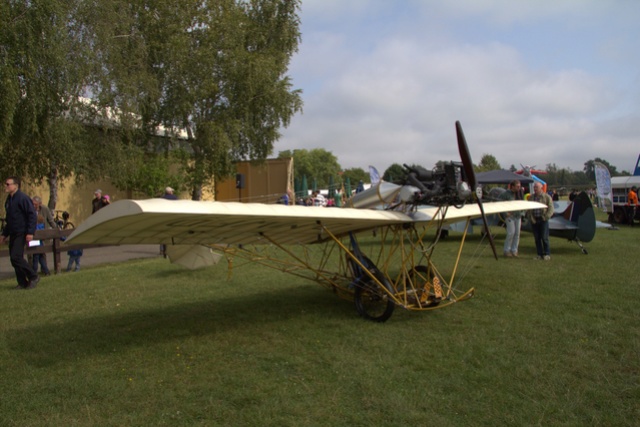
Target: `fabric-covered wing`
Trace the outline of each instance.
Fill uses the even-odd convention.
[[[250,244],[270,243],[263,238],[263,234],[281,244],[318,242],[328,238],[322,232],[320,225],[326,226],[333,234],[341,235],[351,231],[359,231],[386,225],[412,222],[411,218],[400,212],[360,209],[273,205],[230,202],[173,201],[162,199],[124,200],[116,202],[96,212],[78,227],[66,241],[76,244]]]
[[[461,207],[449,207],[445,212],[434,206],[430,206],[420,207],[412,216],[416,222],[427,222],[435,220],[443,220],[444,214],[444,224],[449,224],[470,218],[472,219],[481,217],[481,212],[479,206],[474,203],[468,203]],[[541,208],[546,208],[546,205],[540,203],[527,201],[500,201],[487,203],[483,204],[485,214],[489,215],[506,212],[531,210]]]

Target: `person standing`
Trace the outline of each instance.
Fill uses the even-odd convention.
[[[40,265],[41,273],[46,276],[50,276],[50,272],[47,265],[46,253],[34,253],[32,256],[32,262],[33,270],[37,273]],[[45,230],[45,219],[41,214],[37,214],[37,223],[36,230]],[[44,246],[44,243],[41,239],[38,246]],[[38,242],[38,240],[35,241]]]
[[[102,197],[102,190],[98,189],[94,192],[94,198],[92,201],[92,214],[96,212],[104,206],[103,200]]]
[[[518,257],[518,249],[520,237],[521,221],[523,215],[522,211],[515,211],[511,212],[507,212],[505,220],[506,230],[506,236],[504,244],[504,257]],[[521,200],[521,184],[519,180],[515,180],[508,184],[508,189],[500,195],[499,200]]]
[[[83,249],[76,249],[74,250],[69,250],[67,253],[69,257],[68,264],[66,271],[67,272],[71,272],[72,270],[73,265],[75,262],[75,270],[76,272],[80,270],[80,260],[83,254]]]
[[[177,200],[177,196],[174,193],[174,189],[171,187],[167,187],[165,188],[165,192],[162,197],[163,198],[169,200]]]
[[[165,188],[165,191],[161,198],[169,200],[178,200],[177,196],[174,193],[174,189],[169,186]],[[160,248],[160,254],[164,256],[166,259],[166,245],[161,243]]]
[[[41,197],[35,195],[32,199],[33,204],[37,214],[42,215],[45,221],[45,229],[54,229],[57,227],[52,213],[49,207],[43,204]]]
[[[339,188],[336,188],[334,196],[334,206],[337,207],[342,207],[343,205],[343,198]]]
[[[277,204],[282,204],[287,206],[290,204],[290,200],[289,196],[286,192],[278,199]]]
[[[5,179],[5,191],[8,195],[5,203],[6,221],[6,225],[0,237],[0,244],[9,239],[9,249],[11,264],[14,268],[18,285],[15,289],[32,289],[36,287],[40,279],[38,275],[24,258],[24,253],[25,245],[32,240],[36,228],[37,216],[32,200],[24,193],[20,189],[20,178],[12,176]]]
[[[542,184],[537,181],[534,185],[534,193],[529,200],[541,203],[547,206],[547,208],[528,210],[528,217],[532,225],[532,229],[537,251],[537,260],[550,260],[549,231],[549,220],[553,214],[554,210],[553,206],[553,202],[550,196],[542,190]]]
[[[56,229],[57,225],[55,221],[52,213],[48,206],[44,205],[40,196],[33,196],[32,200],[38,219],[38,221],[36,229]],[[45,272],[47,277],[50,274],[47,266],[46,253],[34,254],[32,257],[34,271],[38,271],[36,259],[40,259],[38,261],[42,267],[42,272]],[[43,227],[40,227],[40,217],[41,215],[44,219]],[[44,245],[43,241],[40,245]]]
[[[635,223],[634,218],[635,220],[636,211],[638,204],[637,186],[633,186],[629,192],[627,196],[628,208],[628,221],[631,226],[634,226]]]

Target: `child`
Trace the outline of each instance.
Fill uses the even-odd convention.
[[[32,266],[34,271],[37,272],[38,270],[38,264],[41,268],[41,273],[46,276],[50,276],[50,272],[47,265],[46,257],[46,253],[34,253],[32,257]],[[42,215],[38,215],[37,218],[36,230],[44,230],[45,228],[44,218]],[[41,240],[38,246],[43,246],[44,242]]]
[[[67,253],[69,257],[69,260],[66,272],[70,272],[72,268],[74,261],[76,265],[74,272],[75,271],[79,271],[80,269],[80,259],[83,254],[83,250],[81,249],[78,249],[74,250],[69,250]]]

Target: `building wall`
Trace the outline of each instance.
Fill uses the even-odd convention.
[[[77,184],[74,179],[67,179],[58,188],[57,202],[55,210],[66,211],[70,214],[69,220],[77,226],[89,216],[91,215],[92,207],[92,201],[95,189],[101,189],[104,195],[109,195],[112,202],[123,199],[130,198],[128,193],[118,190],[111,184],[104,182],[85,182],[81,184]],[[22,191],[31,197],[38,196],[42,199],[44,204],[48,205],[50,198],[49,185],[45,182],[39,185],[32,184],[27,181],[23,181],[21,188]]]
[[[238,201],[247,203],[251,202],[260,203],[275,203],[289,190],[293,190],[293,158],[285,159],[271,159],[259,164],[255,164],[251,162],[239,162],[237,165],[237,172],[245,175],[245,185],[243,189],[236,189],[236,176],[221,182],[216,185],[216,200],[223,201]]]
[[[247,202],[276,203],[288,189],[293,189],[293,158],[288,159],[272,159],[260,164],[253,164],[249,162],[239,162],[236,171],[245,175],[245,188],[241,190],[236,189],[235,176],[220,183],[216,186],[217,198],[213,192],[213,182],[203,188],[202,200],[237,201]],[[58,189],[58,195],[55,210],[66,211],[70,214],[70,221],[77,226],[91,215],[93,197],[95,189],[101,189],[104,195],[109,195],[112,203],[119,200],[131,198],[131,193],[117,190],[115,186],[105,181],[76,183],[74,179],[68,179],[61,182]],[[46,182],[36,185],[26,180],[22,182],[21,190],[31,197],[40,196],[44,204],[49,204],[49,187]],[[178,195],[182,199],[190,199],[191,195],[188,190]],[[0,216],[4,217],[4,204],[2,204]]]
[[[92,202],[95,190],[101,189],[103,195],[109,195],[112,203],[119,200],[128,199],[133,198],[131,192],[118,190],[114,185],[106,181],[76,183],[73,178],[62,181],[59,185],[57,196],[57,202],[55,210],[66,211],[70,214],[70,221],[76,226],[82,222],[92,214]],[[31,197],[38,196],[42,199],[44,204],[49,205],[50,195],[49,187],[48,183],[44,182],[40,185],[36,185],[26,180],[22,182],[21,190]],[[203,189],[203,200],[213,200],[212,185]],[[191,195],[189,191],[185,191],[177,195],[181,199],[190,199]],[[2,216],[4,216],[4,205],[2,205]]]

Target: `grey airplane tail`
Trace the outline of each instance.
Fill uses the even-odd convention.
[[[573,224],[577,225],[577,229],[573,230],[575,234],[569,239],[572,240],[578,239],[583,242],[590,242],[595,237],[596,227],[595,212],[591,201],[588,195],[583,191],[578,194],[565,210],[562,214],[562,216]]]
[[[589,197],[585,192],[581,192],[571,201],[566,206],[562,211],[558,210],[552,217],[549,222],[549,232],[551,236],[563,238],[576,243],[580,248],[583,254],[588,254],[587,250],[582,244],[592,241],[595,235],[596,225],[595,212],[591,201]],[[560,202],[557,207],[564,206],[564,203]]]

